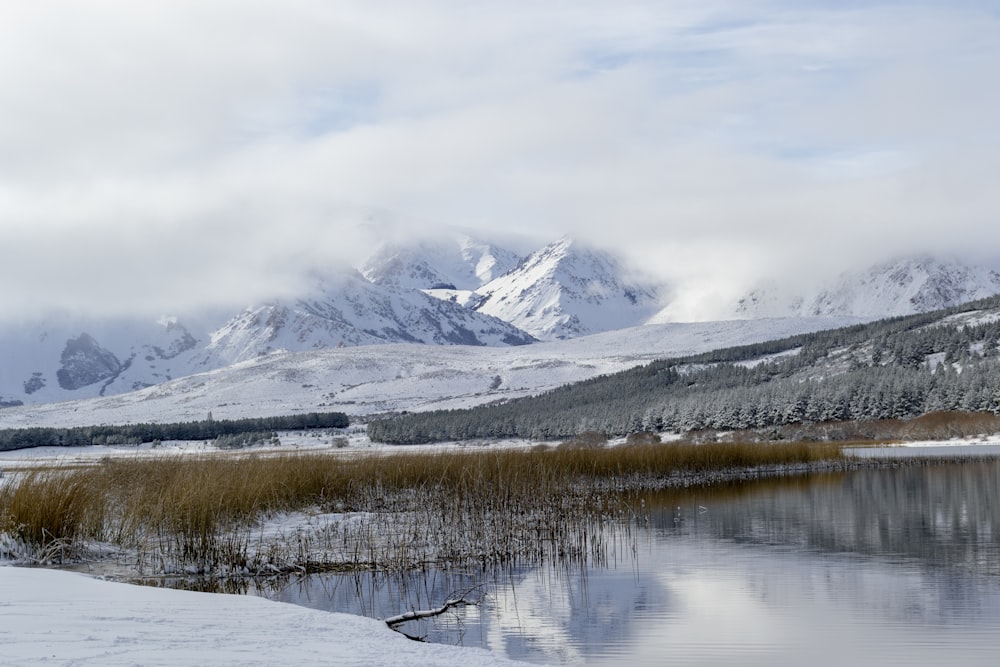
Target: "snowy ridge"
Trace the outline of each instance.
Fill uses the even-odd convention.
[[[952,260],[939,260],[926,255],[883,263],[862,272],[842,274],[832,285],[807,294],[797,294],[773,285],[753,290],[740,300],[735,310],[738,317],[838,316],[853,316],[869,320],[925,312],[945,308],[1000,293],[1000,274],[987,268],[971,266]]]
[[[476,291],[484,297],[475,308],[479,311],[512,323],[542,340],[563,339],[642,324],[660,308],[655,288],[626,280],[623,268],[615,258],[604,252],[586,247],[567,238],[563,238],[534,253],[514,270],[488,283]]]
[[[513,269],[520,263],[521,259],[516,253],[487,242],[475,239],[465,234],[459,234],[452,238],[427,239],[408,243],[388,243],[383,246],[361,266],[361,273],[371,282],[379,285],[423,290],[440,289],[474,290],[493,279]]]
[[[447,345],[520,345],[534,342],[531,337],[505,322],[473,312],[456,304],[433,298],[417,290],[388,288],[370,283],[354,271],[317,282],[313,294],[290,303],[276,303],[247,310],[231,320],[213,335],[209,350],[231,364],[279,350],[292,351],[401,342]]]
[[[855,319],[791,318],[780,320],[738,321],[649,325],[561,341],[514,347],[419,346],[408,343],[277,353],[129,393],[69,403],[8,408],[0,411],[0,427],[71,426],[86,423],[170,422],[203,419],[210,410],[215,418],[257,417],[315,411],[341,411],[356,416],[392,411],[467,407],[492,401],[532,394],[565,384],[628,368],[660,358],[680,356],[857,323]]]

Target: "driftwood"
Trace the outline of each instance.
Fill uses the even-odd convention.
[[[479,604],[481,600],[473,600],[468,598],[469,590],[457,597],[454,597],[447,600],[439,607],[423,610],[415,610],[384,619],[384,621],[390,628],[395,629],[399,625],[410,621],[435,617],[443,614],[453,608],[467,606],[475,606]]]

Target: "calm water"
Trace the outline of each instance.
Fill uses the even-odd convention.
[[[492,575],[433,572],[399,578],[368,575],[321,576],[262,587],[257,594],[312,607],[384,617],[410,609],[436,606],[454,592],[479,585],[488,595],[480,606],[462,609],[438,619],[402,627],[406,632],[436,641],[486,647],[510,657],[548,664],[713,665],[1000,665],[1000,462],[870,471],[764,483],[737,488],[650,497],[645,505],[648,522],[632,535],[615,564],[605,569],[533,568]]]

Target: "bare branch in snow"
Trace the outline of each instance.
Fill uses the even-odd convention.
[[[459,595],[448,599],[439,607],[423,610],[414,610],[384,619],[384,621],[389,627],[394,629],[399,625],[403,623],[415,620],[430,618],[442,615],[451,609],[458,607],[479,605],[482,598],[476,599],[470,599],[469,595],[474,589],[470,589],[463,592]]]

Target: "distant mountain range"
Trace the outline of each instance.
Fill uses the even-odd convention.
[[[496,346],[525,345],[537,340],[509,323],[449,301],[434,298],[416,289],[384,287],[370,282],[354,271],[344,271],[315,281],[312,290],[296,299],[275,301],[251,307],[227,317],[168,318],[158,322],[54,318],[28,328],[7,326],[0,331],[0,350],[4,350],[0,380],[0,406],[69,400],[124,393],[194,373],[217,369],[279,351],[294,351],[403,342],[439,345]]]
[[[1000,293],[1000,273],[983,267],[970,266],[955,260],[942,260],[925,255],[882,263],[860,272],[843,274],[830,284],[808,293],[777,285],[770,285],[755,289],[739,300],[735,310],[736,317],[751,319],[764,317],[815,316],[850,316],[872,319],[928,312]]]
[[[0,406],[51,402],[121,394],[174,379],[250,361],[278,351],[304,351],[395,343],[503,347],[567,339],[647,324],[662,310],[669,287],[638,277],[613,254],[566,237],[524,256],[493,243],[461,233],[381,246],[356,270],[338,270],[315,276],[304,294],[257,304],[237,312],[185,314],[153,321],[56,316],[28,325],[0,325]],[[921,256],[880,265],[863,272],[844,275],[826,287],[805,294],[773,286],[753,290],[733,310],[734,318],[819,317],[870,319],[934,310],[1000,292],[1000,275],[990,270]]]

